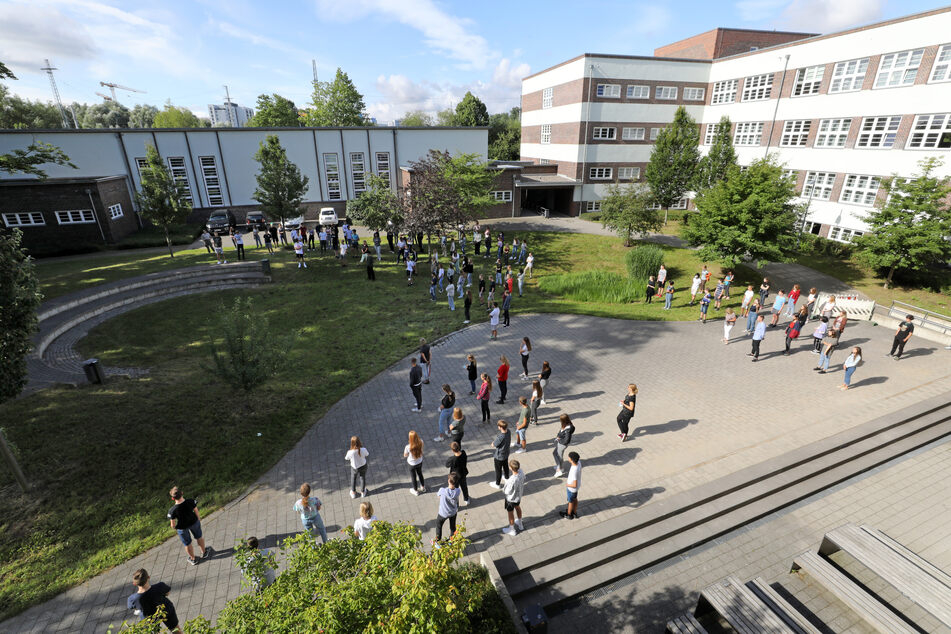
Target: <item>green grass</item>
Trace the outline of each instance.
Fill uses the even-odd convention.
[[[149,367],[152,373],[140,379],[113,379],[104,385],[49,389],[0,406],[0,418],[35,489],[29,496],[21,496],[6,471],[0,472],[0,578],[0,619],[11,616],[170,538],[166,517],[168,488],[177,483],[200,500],[205,514],[235,498],[294,446],[303,433],[343,396],[410,352],[422,335],[432,340],[461,327],[462,313],[428,301],[426,279],[408,289],[402,270],[390,261],[377,267],[377,283],[367,283],[364,268],[354,261],[343,268],[331,258],[312,259],[308,270],[297,270],[288,251],[272,255],[274,284],[261,288],[179,297],[131,311],[96,327],[78,346],[84,354],[97,356],[107,365]],[[625,276],[624,248],[618,238],[562,233],[528,234],[536,260],[536,279],[527,281],[526,296],[513,302],[514,312],[559,312],[631,319],[696,319],[697,313],[683,289],[702,263],[692,251],[664,247],[667,267],[679,288],[673,311],[662,311],[662,304],[587,302],[539,290],[538,277],[586,271]],[[215,335],[214,312],[238,295],[249,295],[278,332],[297,333],[288,368],[263,386],[249,407],[209,372],[209,339]],[[37,264],[42,290],[50,297],[126,276],[210,262],[203,250],[167,257],[130,253]],[[736,285],[755,278],[753,272],[738,268]],[[495,271],[488,260],[479,259],[477,273]],[[473,321],[485,320],[484,311],[476,308]],[[251,249],[249,258],[263,257],[262,250]]]
[[[132,234],[128,235],[117,243],[114,248],[119,249],[128,249],[154,247],[167,247],[164,231],[159,227],[150,225]],[[178,225],[170,228],[169,237],[173,245],[187,245],[195,241],[202,231],[202,227],[194,225]]]

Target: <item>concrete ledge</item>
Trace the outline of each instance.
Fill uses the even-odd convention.
[[[498,571],[492,558],[484,551],[480,553],[480,562],[482,566],[486,568],[489,577],[499,594],[508,612],[518,634],[528,634],[527,630],[522,622],[521,615],[510,595]]]

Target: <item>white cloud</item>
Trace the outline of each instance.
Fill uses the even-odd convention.
[[[776,15],[777,11],[789,4],[789,0],[742,0],[735,5],[741,19],[745,21],[756,22],[768,20]]]
[[[735,5],[741,19],[751,22],[764,22],[777,28],[809,32],[826,33],[845,29],[874,21],[882,17],[884,0],[740,0]]]
[[[334,0],[316,0],[320,17],[343,21],[351,21],[370,15],[381,15],[421,32],[427,45],[470,67],[479,69],[484,68],[498,57],[482,36],[470,32],[473,25],[471,20],[450,15],[435,5],[432,0],[406,0],[400,3],[389,0],[351,0],[345,3]]]
[[[253,32],[227,22],[222,22],[211,20],[211,25],[227,35],[235,38],[244,40],[258,46],[263,46],[298,58],[301,60],[308,60],[312,57],[308,52],[275,39],[259,35]]]
[[[97,46],[81,24],[55,9],[43,9],[33,5],[7,4],[0,6],[0,58],[18,75],[25,72],[40,72],[44,58],[50,58],[54,63],[58,59],[90,59],[96,55]]]

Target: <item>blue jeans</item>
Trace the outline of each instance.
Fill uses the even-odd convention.
[[[435,301],[436,299],[436,288],[433,284],[430,287],[430,293],[431,299]]]
[[[445,277],[439,277],[438,282],[438,288],[440,292],[442,292],[444,288],[443,286]]]
[[[178,535],[183,545],[186,546],[190,545],[192,541],[192,536],[196,539],[202,539],[202,533],[200,521],[196,521],[190,526],[184,529],[177,529]]]
[[[666,293],[665,294],[665,309],[670,309],[671,307],[672,298],[672,294]]]
[[[476,383],[474,379],[469,379],[470,385],[470,391],[474,393],[475,391],[476,393]]]
[[[382,258],[381,253],[381,246],[379,245],[375,245],[375,249],[378,261],[381,261]]]
[[[853,366],[845,369],[844,382],[845,385],[848,386],[850,385],[851,378],[857,366]]]
[[[452,294],[448,294],[447,297],[450,311],[454,311],[455,308],[454,303],[454,297]]]
[[[789,301],[788,300],[786,304],[787,306],[787,315],[792,317],[793,313],[794,315],[796,302]]]
[[[319,512],[312,518],[306,519],[302,519],[304,529],[313,536],[319,535],[323,543],[326,543],[327,539],[327,534]]]
[[[752,331],[754,327],[757,316],[752,310],[747,317],[746,327],[746,331]]]
[[[439,429],[439,433],[444,436],[447,436],[449,433],[448,426],[449,428],[449,421],[453,411],[452,408],[440,410],[439,415],[438,425]]]
[[[819,367],[824,370],[828,370],[829,364],[830,364],[831,350],[829,352],[827,356],[827,354],[824,347],[820,355]]]
[[[458,291],[459,290],[458,298],[462,298],[464,294],[464,289],[465,285],[463,283],[461,279],[460,280]]]

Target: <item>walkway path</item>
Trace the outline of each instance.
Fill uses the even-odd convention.
[[[415,522],[427,542],[433,536],[437,502],[432,492],[445,481],[446,443],[434,443],[438,385],[447,381],[461,392],[460,401],[469,419],[464,444],[470,456],[472,504],[461,513],[476,552],[483,549],[500,556],[677,492],[928,397],[951,391],[951,372],[944,351],[918,340],[901,362],[882,359],[891,333],[863,322],[849,327],[844,345],[861,344],[869,360],[856,374],[853,391],[840,393],[841,371],[822,377],[810,370],[815,360],[804,341],[790,358],[781,356],[782,332],[769,331],[760,363],[749,363],[746,340],[722,346],[720,324],[637,322],[562,315],[518,315],[497,342],[488,342],[485,324],[455,332],[435,346],[433,384],[425,387],[423,414],[411,413],[407,357],[342,399],[306,433],[300,442],[243,497],[202,521],[209,543],[219,552],[197,567],[188,566],[176,538],[0,625],[0,630],[23,632],[99,632],[129,616],[124,608],[132,571],[144,566],[154,578],[169,583],[180,616],[186,619],[202,614],[211,617],[240,592],[240,576],[234,566],[230,548],[238,539],[254,533],[267,547],[300,530],[299,519],[291,509],[299,483],[309,481],[324,504],[323,519],[332,537],[355,519],[360,501],[349,498],[349,468],[343,457],[351,434],[359,434],[370,451],[370,501],[381,519]],[[464,354],[473,352],[482,368],[494,371],[500,353],[517,360],[519,339],[529,335],[535,345],[530,368],[537,372],[543,359],[554,367],[547,406],[540,408],[541,426],[529,429],[529,452],[518,456],[528,475],[524,504],[526,532],[512,539],[499,533],[505,516],[499,492],[490,488],[492,426],[481,426],[475,401],[465,393]],[[570,525],[556,516],[564,501],[564,480],[552,478],[551,440],[561,413],[570,413],[578,428],[573,446],[586,464],[580,518]],[[418,429],[427,442],[424,468],[431,493],[418,497],[410,495],[407,468],[401,456],[408,429]],[[617,402],[631,380],[640,386],[635,438],[622,446],[616,436]],[[493,418],[516,419],[516,400],[529,386],[513,377],[507,405],[493,405]],[[185,493],[201,500],[203,492],[187,489]]]

